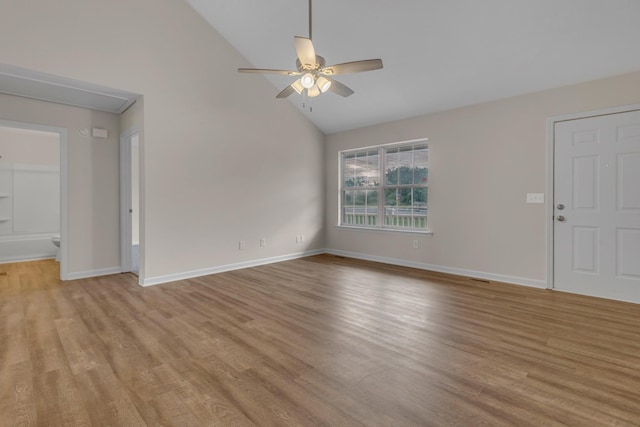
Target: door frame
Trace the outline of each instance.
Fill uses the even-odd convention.
[[[140,135],[139,129],[135,127],[120,134],[120,225],[120,240],[121,272],[132,272],[132,253],[131,249],[132,231],[132,223],[129,211],[132,207],[131,198],[131,187],[132,179],[131,172],[132,168],[131,161],[131,142],[134,135]]]
[[[0,119],[0,126],[17,128],[28,130],[41,131],[58,134],[59,136],[59,151],[60,159],[59,163],[60,173],[60,253],[60,280],[68,280],[68,181],[68,169],[67,165],[68,141],[68,130],[65,128],[32,123],[15,121]]]
[[[548,201],[546,209],[547,251],[547,289],[554,289],[554,227],[555,223],[554,219],[555,197],[554,193],[555,181],[555,124],[561,122],[616,114],[640,110],[640,104],[631,104],[627,105],[614,107],[603,109],[588,111],[553,117],[547,119],[547,199]]]

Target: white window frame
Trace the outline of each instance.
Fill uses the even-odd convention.
[[[413,140],[358,148],[340,151],[339,153],[339,186],[338,196],[339,200],[338,205],[338,227],[343,228],[353,228],[357,229],[426,234],[433,234],[428,225],[428,213],[427,214],[425,227],[416,228],[415,226],[408,227],[388,225],[385,224],[385,190],[392,188],[414,188],[418,187],[427,189],[427,201],[429,184],[423,186],[414,184],[396,185],[387,185],[385,177],[387,160],[386,155],[388,149],[402,147],[413,147],[421,145],[427,145],[428,151],[428,138],[424,138]],[[345,160],[349,154],[370,151],[378,150],[379,162],[379,182],[377,186],[349,187],[345,187],[344,181]],[[345,223],[344,206],[345,194],[346,190],[377,191],[377,220],[375,225],[350,223]],[[429,167],[429,160],[427,163],[427,171]],[[426,208],[428,212],[428,200]]]

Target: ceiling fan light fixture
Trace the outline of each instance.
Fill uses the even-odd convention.
[[[305,73],[301,78],[300,80],[301,84],[305,89],[309,89],[314,86],[315,82],[315,77],[310,73]]]
[[[322,76],[320,77],[319,77],[316,83],[322,93],[325,93],[331,87],[332,81]]]
[[[297,79],[294,83],[291,84],[291,87],[299,94],[301,94],[305,88],[303,86],[301,82],[301,79]]]
[[[312,86],[312,87],[307,89],[307,95],[312,98],[317,96],[320,95],[321,91],[317,84]]]

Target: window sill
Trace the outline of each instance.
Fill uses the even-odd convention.
[[[383,228],[363,227],[343,225],[337,225],[336,227],[337,229],[352,230],[356,230],[370,232],[378,232],[389,233],[387,232],[396,233],[407,234],[427,236],[433,236],[434,232],[430,230],[411,230],[388,228]]]

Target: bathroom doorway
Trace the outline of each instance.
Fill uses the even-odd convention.
[[[140,148],[139,133],[136,129],[121,134],[121,217],[122,221],[121,234],[121,263],[123,272],[131,272],[139,276],[140,240],[140,174],[139,170]]]
[[[27,123],[0,120],[0,263],[27,261],[51,258],[61,262],[60,269],[62,278],[66,270],[66,129]]]

